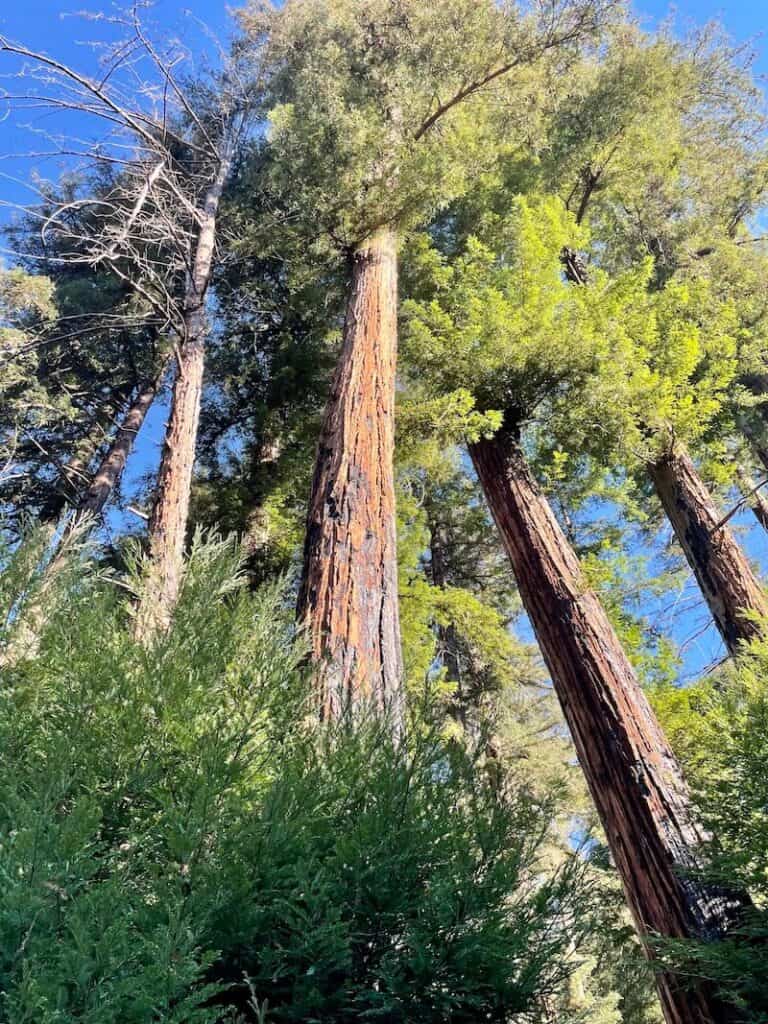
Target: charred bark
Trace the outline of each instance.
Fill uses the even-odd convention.
[[[587,586],[577,558],[528,470],[514,424],[510,419],[493,438],[470,445],[470,454],[510,560],[525,609],[531,621],[558,696],[626,894],[627,902],[650,956],[653,936],[714,939],[726,934],[738,920],[747,901],[721,889],[699,883],[691,873],[697,864],[697,849],[704,837],[690,817],[688,792],[677,763],[597,595]],[[658,988],[667,1024],[721,1024],[739,1019],[733,1010],[720,1004],[705,985],[688,989],[667,973],[658,975]]]
[[[215,246],[218,208],[231,164],[230,157],[221,158],[216,179],[208,190],[201,212],[192,268],[188,278],[184,302],[184,334],[178,347],[170,416],[159,470],[154,503],[149,525],[148,566],[143,593],[136,616],[135,631],[138,638],[147,639],[154,631],[168,629],[181,585],[185,544],[203,384],[207,322],[205,302],[211,278]]]
[[[685,450],[676,446],[671,452],[649,466],[649,475],[677,539],[694,574],[716,624],[730,653],[735,653],[740,645],[762,634],[761,624],[752,617],[768,615],[768,600],[743,551],[727,525],[723,523],[705,485]]]
[[[400,649],[393,461],[395,382],[397,339],[397,240],[394,233],[383,228],[360,245],[354,254],[351,286],[340,358],[335,373],[321,431],[310,498],[298,619],[307,626],[316,667],[319,706],[322,717],[330,720],[368,704],[392,714],[397,728],[402,714],[402,654]]]

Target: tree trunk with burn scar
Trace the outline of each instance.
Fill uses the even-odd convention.
[[[510,560],[525,609],[531,621],[557,693],[640,935],[648,942],[654,935],[714,939],[726,934],[738,919],[747,900],[691,878],[702,836],[690,817],[688,793],[681,772],[597,595],[587,586],[576,556],[527,467],[512,417],[493,438],[470,445],[470,454]],[[704,984],[690,990],[667,973],[658,975],[658,988],[667,1024],[722,1024],[738,1020],[736,1012],[720,1003]]]
[[[735,653],[741,643],[755,638],[761,634],[761,624],[751,618],[751,613],[768,616],[768,600],[743,551],[727,525],[720,525],[721,519],[709,493],[687,452],[678,445],[671,452],[649,466],[649,475],[678,541],[703,593],[715,622],[730,653]]]
[[[321,431],[310,498],[298,618],[308,629],[315,663],[320,713],[327,720],[369,704],[392,714],[395,728],[400,728],[402,709],[402,657],[400,649],[393,461],[395,382],[397,338],[397,240],[394,233],[383,228],[360,245],[354,254],[351,286],[339,363],[335,373]]]
[[[212,274],[218,208],[231,162],[229,158],[222,158],[215,180],[207,192],[201,213],[192,269],[188,280],[184,303],[184,333],[178,348],[176,374],[172,395],[171,411],[159,470],[154,504],[149,526],[148,565],[144,588],[135,619],[135,636],[145,642],[156,632],[168,629],[181,586],[185,544],[203,384],[207,324],[205,301]]]

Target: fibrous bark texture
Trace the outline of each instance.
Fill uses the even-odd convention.
[[[704,885],[690,877],[702,835],[690,818],[687,790],[681,772],[597,595],[587,586],[577,558],[549,506],[530,475],[513,424],[508,422],[493,438],[470,445],[470,453],[513,568],[520,594],[547,664],[640,935],[713,939],[729,931],[744,905],[738,896]],[[667,1024],[718,1024],[738,1019],[703,987],[686,989],[667,974],[658,975],[659,992]]]
[[[135,623],[136,637],[146,640],[154,633],[168,628],[181,586],[185,544],[203,384],[207,323],[205,301],[211,277],[216,238],[217,213],[230,165],[229,159],[222,159],[216,179],[208,191],[201,213],[192,269],[188,279],[184,303],[184,334],[178,347],[176,374],[173,387],[171,409],[159,471],[154,504],[149,526],[148,569]]]
[[[391,714],[397,728],[402,714],[402,662],[399,628],[394,479],[393,474],[394,417],[397,335],[397,239],[392,231],[380,230],[354,252],[351,286],[339,362],[335,373],[321,431],[310,498],[298,619],[308,627],[316,669],[321,716],[332,719],[370,704]]]
[[[649,474],[657,494],[729,652],[734,653],[741,642],[748,641],[761,634],[761,624],[751,615],[768,616],[768,601],[742,549],[719,514],[707,489],[688,454],[678,445],[671,452],[649,466]]]

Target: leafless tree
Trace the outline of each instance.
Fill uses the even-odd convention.
[[[179,591],[203,379],[206,338],[209,330],[206,299],[217,255],[217,219],[221,198],[236,155],[251,129],[259,102],[258,47],[227,52],[214,41],[217,56],[211,67],[190,73],[191,54],[177,38],[157,42],[143,20],[144,3],[138,3],[116,16],[89,16],[107,27],[112,41],[98,45],[98,75],[86,74],[49,55],[0,36],[0,50],[15,60],[14,89],[0,96],[13,110],[75,115],[77,127],[94,121],[101,129],[99,139],[82,140],[72,131],[42,133],[48,147],[26,155],[33,157],[65,157],[92,172],[100,187],[81,188],[65,199],[56,199],[51,190],[41,186],[37,204],[26,208],[27,215],[38,219],[42,239],[53,241],[57,262],[107,269],[132,290],[147,317],[151,317],[169,342],[176,364],[170,415],[149,528],[148,572],[137,615],[137,634],[144,638],[168,625]]]

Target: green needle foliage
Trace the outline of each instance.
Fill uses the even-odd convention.
[[[755,1023],[768,1021],[768,985],[765,972],[764,946],[768,932],[768,780],[765,773],[768,760],[768,643],[756,641],[732,664],[721,670],[715,678],[684,690],[664,686],[654,693],[654,703],[687,767],[695,792],[700,814],[712,837],[708,847],[708,873],[713,879],[749,890],[755,903],[754,911],[745,918],[736,941],[720,943],[716,951],[704,944],[670,944],[666,950],[669,961],[687,971],[711,978],[743,1008],[744,1020]]]
[[[380,721],[330,733],[315,724],[280,588],[250,594],[244,586],[234,545],[196,539],[172,631],[148,649],[132,640],[126,589],[74,562],[41,627],[35,650],[4,669],[0,723],[0,988],[3,1020],[41,1024],[81,1021],[92,1024],[248,1020],[350,1022],[362,1019],[420,1022],[541,1019],[546,998],[560,990],[579,958],[573,954],[585,931],[589,893],[578,857],[569,856],[555,869],[543,859],[558,793],[509,778],[503,785],[475,770],[472,759],[424,718],[412,728],[409,744],[395,744]],[[7,556],[3,592],[7,616],[30,572],[22,548]]]
[[[449,0],[427,5],[414,0],[334,0],[333,4],[293,0],[278,9],[256,2],[241,17],[245,28],[255,39],[268,32],[267,61],[273,69],[270,84],[272,99],[270,143],[275,157],[274,186],[280,194],[287,188],[309,239],[327,234],[342,246],[354,246],[383,224],[402,229],[422,220],[468,190],[481,167],[491,167],[505,133],[521,134],[520,116],[502,113],[511,98],[520,107],[539,80],[531,67],[552,57],[562,68],[596,32],[604,19],[619,5],[610,0],[561,0],[529,3]]]

